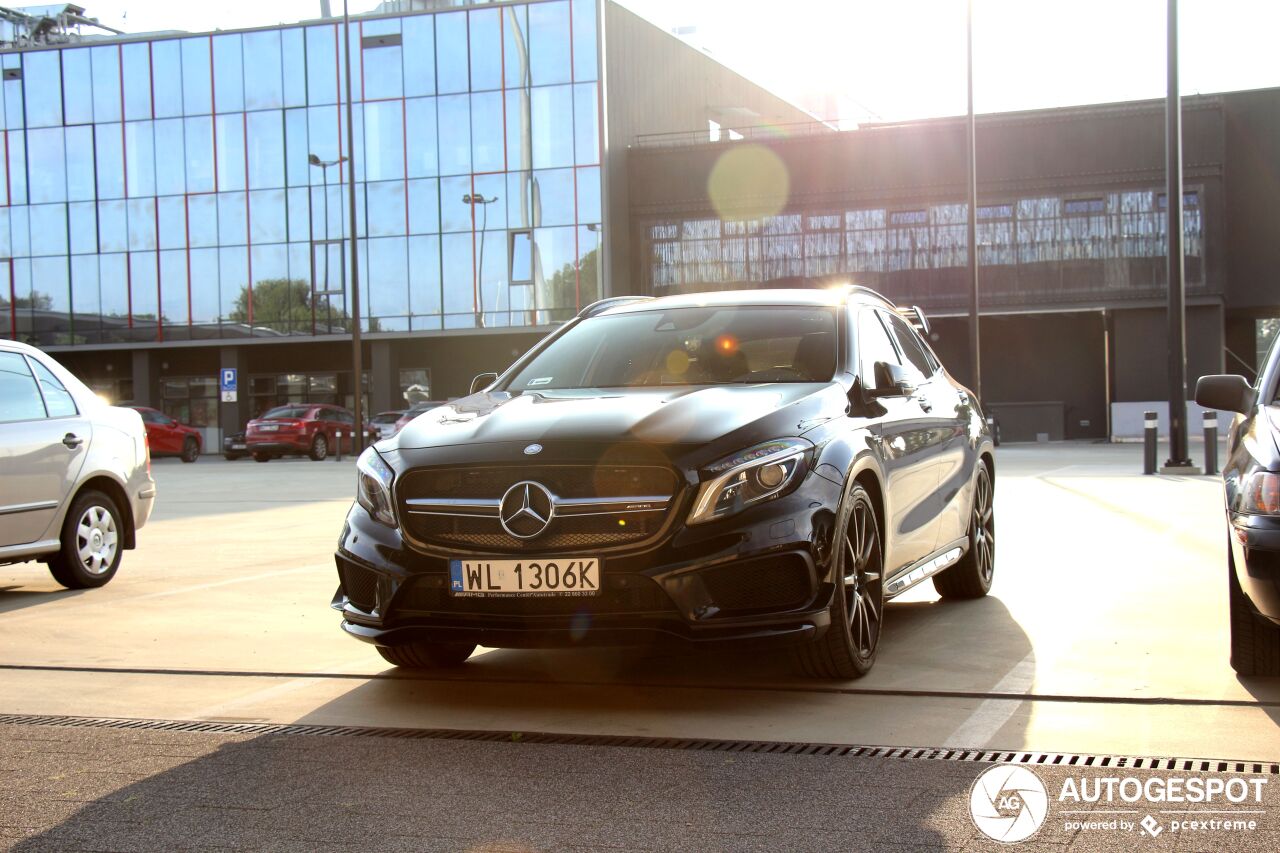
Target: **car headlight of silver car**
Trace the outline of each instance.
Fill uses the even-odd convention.
[[[803,478],[813,444],[801,438],[785,438],[765,442],[725,458],[702,470],[711,478],[702,483],[688,519],[689,524],[703,523],[734,514],[752,505],[778,497],[788,492]]]
[[[391,494],[391,488],[394,477],[394,472],[373,447],[369,447],[360,456],[357,463],[358,488],[357,501],[369,514],[375,520],[392,527],[396,526],[395,514]]]

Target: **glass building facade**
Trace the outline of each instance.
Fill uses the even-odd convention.
[[[357,18],[350,25],[354,151],[349,151],[342,21],[203,35],[114,40],[0,54],[0,141],[5,171],[0,191],[0,333],[44,346],[331,334],[350,331],[351,275],[348,168],[354,168],[362,329],[375,332],[531,326],[565,318],[600,294],[598,255],[601,216],[599,59],[595,0],[551,0],[441,12]]]

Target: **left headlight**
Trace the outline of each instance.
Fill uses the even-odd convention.
[[[394,507],[391,496],[391,487],[394,477],[394,472],[373,447],[369,447],[362,453],[357,463],[357,473],[358,483],[357,502],[377,521],[391,527],[396,527]]]
[[[799,438],[784,438],[763,443],[721,460],[703,470],[713,476],[702,484],[687,523],[699,524],[734,514],[749,506],[777,497],[787,492],[803,478],[809,453],[814,448],[810,442]]]

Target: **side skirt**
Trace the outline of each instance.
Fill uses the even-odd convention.
[[[958,562],[968,549],[969,543],[967,536],[953,542],[934,552],[920,561],[895,575],[885,586],[885,598],[892,598],[906,591],[925,580]]]

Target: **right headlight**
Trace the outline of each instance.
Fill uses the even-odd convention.
[[[394,507],[391,495],[391,488],[395,473],[372,446],[362,453],[357,463],[358,490],[357,501],[375,520],[394,528],[396,525]]]
[[[1238,512],[1255,515],[1280,515],[1280,473],[1264,471],[1255,471],[1245,479],[1238,498]]]
[[[721,460],[704,469],[712,477],[702,483],[687,522],[691,524],[703,523],[734,514],[747,507],[781,495],[790,490],[804,475],[807,456],[814,446],[801,438],[785,438],[762,443]]]

